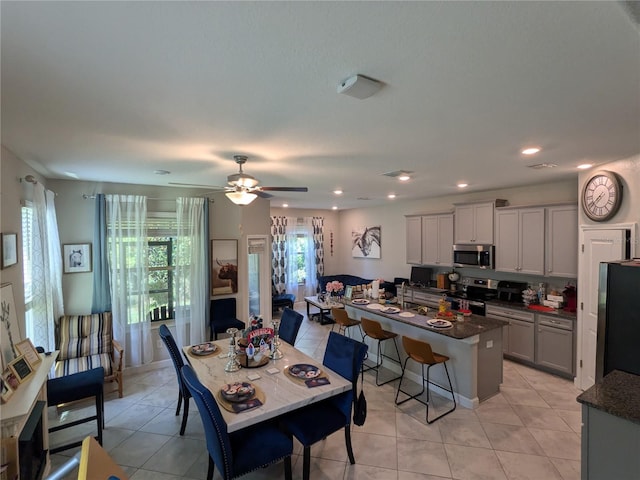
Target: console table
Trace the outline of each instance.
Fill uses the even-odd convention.
[[[43,477],[46,477],[50,469],[48,425],[48,420],[46,404],[47,399],[46,386],[48,375],[57,357],[58,351],[48,355],[40,354],[42,360],[37,366],[32,377],[18,386],[7,403],[2,405],[2,417],[0,421],[1,442],[3,451],[6,455],[2,463],[9,463],[8,478],[20,478],[20,456],[19,439],[25,427],[31,426],[30,417],[40,402],[44,402],[44,408],[41,412],[41,423],[38,428],[42,428],[42,449],[45,453],[43,469]]]
[[[332,308],[344,308],[344,304],[340,303],[328,301],[320,301],[317,296],[310,296],[308,297],[304,297],[306,304],[307,314],[307,318],[311,319],[310,314],[310,306],[312,305],[320,310],[320,323],[323,325],[331,323],[335,323],[329,314]]]

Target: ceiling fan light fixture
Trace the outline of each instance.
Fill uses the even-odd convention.
[[[249,204],[258,197],[256,194],[244,191],[232,191],[225,193],[226,197],[230,199],[234,204],[243,206]]]
[[[239,187],[252,188],[256,186],[259,182],[257,179],[250,175],[242,173],[234,174],[228,176],[228,184],[235,187]]]

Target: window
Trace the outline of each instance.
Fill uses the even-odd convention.
[[[308,245],[308,240],[306,234],[298,234],[296,240],[296,255],[295,259],[297,268],[297,284],[305,284],[306,280],[306,266],[305,261]]]

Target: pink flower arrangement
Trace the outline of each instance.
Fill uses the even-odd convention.
[[[336,293],[341,291],[345,288],[342,282],[335,280],[326,284],[326,291],[329,293]]]

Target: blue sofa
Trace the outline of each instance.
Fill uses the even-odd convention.
[[[355,285],[370,284],[373,280],[347,274],[340,274],[336,275],[318,276],[318,293],[325,291],[327,283],[336,280],[342,282],[344,286],[350,285],[355,286]],[[385,292],[392,292],[394,296],[397,294],[395,284],[391,282],[382,282],[379,287],[385,289]]]

